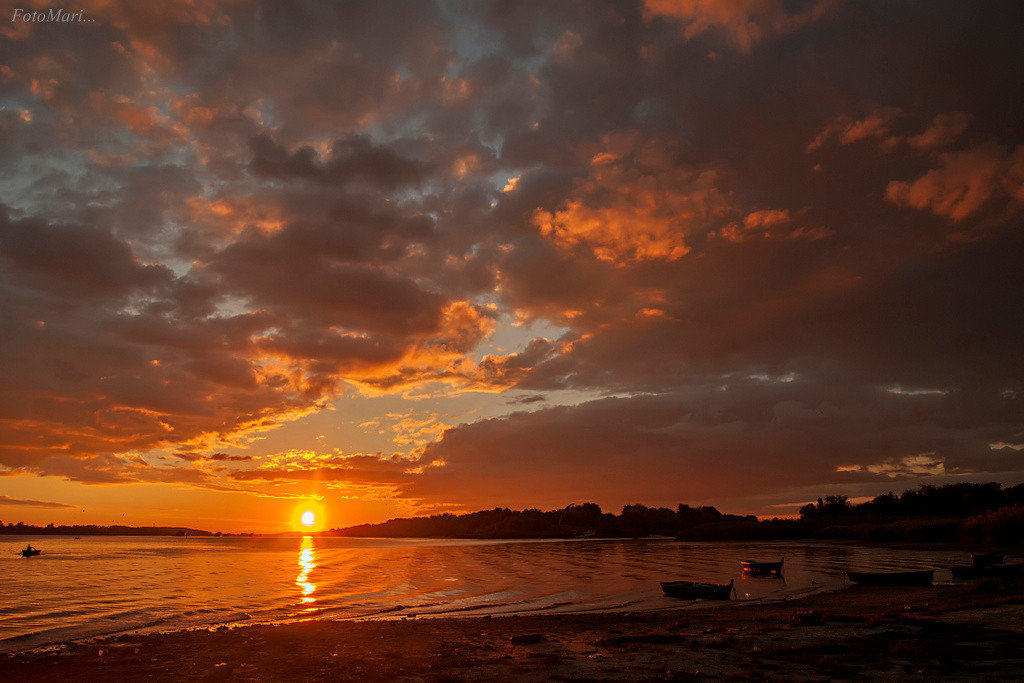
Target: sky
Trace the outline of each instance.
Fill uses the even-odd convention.
[[[38,0],[3,0],[0,21],[0,521],[184,525],[214,530],[272,532],[293,529],[302,510],[315,509],[321,528],[502,506],[556,508],[591,500],[614,512],[626,504],[711,504],[731,512],[784,516],[824,493],[860,496],[956,481],[1024,482],[1024,40],[1022,3],[741,0],[526,1],[84,0],[65,6]],[[25,21],[25,15],[57,8],[81,13],[70,22]]]

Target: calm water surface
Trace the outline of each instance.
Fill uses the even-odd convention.
[[[738,599],[773,599],[842,587],[844,569],[887,570],[926,568],[941,570],[964,561],[965,552],[815,543],[769,542],[692,543],[663,540],[482,541],[414,539],[250,538],[40,537],[0,536],[0,651],[11,651],[64,640],[136,630],[160,630],[231,623],[296,620],[314,617],[340,618],[508,614],[661,609],[688,604],[662,596],[658,582],[679,578],[726,583],[735,577]],[[785,555],[785,578],[743,578],[739,562],[745,559],[773,561]],[[25,559],[16,553],[28,543],[44,550],[41,556]],[[937,582],[950,579],[948,570],[936,574]]]

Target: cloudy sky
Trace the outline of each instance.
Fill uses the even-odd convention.
[[[213,529],[272,531],[290,528],[297,511],[314,504],[327,526],[482,507],[707,503],[738,512],[783,515],[824,492],[869,495],[928,482],[1024,480],[1024,85],[1024,5],[1018,3],[735,0],[332,2],[261,0],[79,0],[82,22],[27,22],[12,13],[59,7],[40,0],[5,0],[0,38],[0,520],[190,525]]]

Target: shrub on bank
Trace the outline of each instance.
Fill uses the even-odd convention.
[[[962,539],[976,542],[999,543],[1016,543],[1024,541],[1024,507],[1015,504],[982,514],[973,516],[963,521],[960,527],[960,535]]]

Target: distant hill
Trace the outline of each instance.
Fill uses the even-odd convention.
[[[219,532],[215,534],[208,531],[182,527],[145,526],[139,527],[120,525],[101,526],[95,525],[62,525],[56,526],[51,523],[42,527],[20,523],[9,523],[5,526],[0,523],[0,534],[11,535],[60,535],[85,536],[220,536]]]

